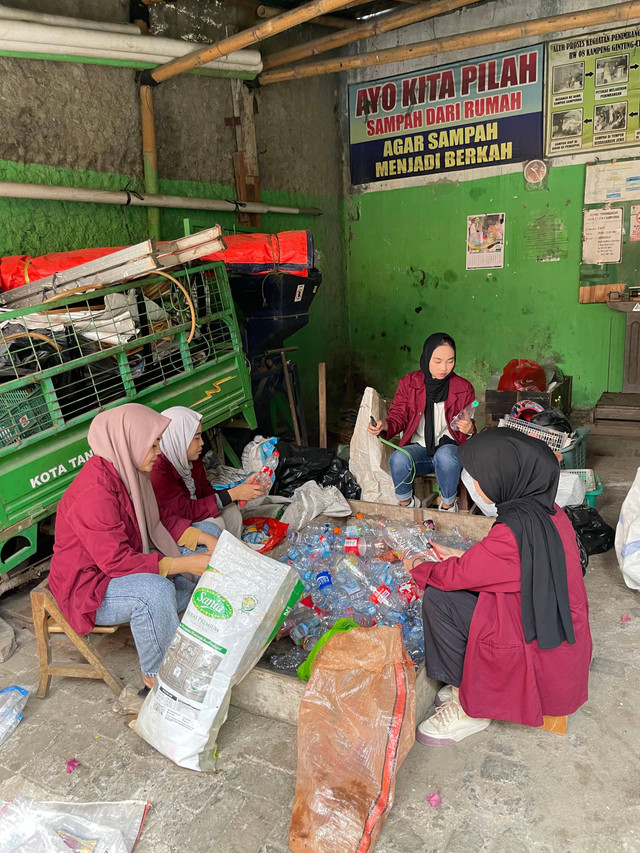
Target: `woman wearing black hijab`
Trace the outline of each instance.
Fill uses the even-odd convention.
[[[447,745],[487,727],[492,719],[508,720],[532,726],[541,726],[544,716],[564,716],[574,712],[587,700],[588,674],[592,649],[588,618],[588,606],[574,530],[567,516],[554,502],[560,470],[553,452],[541,441],[509,429],[491,429],[475,436],[460,451],[460,459],[483,499],[496,504],[498,518],[488,535],[465,553],[443,547],[443,562],[405,563],[418,585],[424,588],[423,607],[427,675],[448,685],[437,694],[438,711],[418,726],[417,740],[428,745]]]
[[[445,333],[434,333],[426,339],[420,361],[420,370],[411,372],[401,379],[387,418],[368,428],[373,435],[383,433],[387,439],[403,432],[399,445],[403,450],[394,452],[390,458],[390,469],[397,499],[401,505],[417,507],[420,501],[413,495],[413,477],[434,472],[441,492],[440,511],[457,512],[456,497],[461,468],[458,458],[458,449],[476,429],[471,418],[459,421],[456,429],[451,426],[452,419],[472,403],[475,397],[473,386],[465,379],[455,374],[456,349],[454,340]]]

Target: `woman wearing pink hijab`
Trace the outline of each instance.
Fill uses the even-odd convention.
[[[193,577],[204,573],[218,539],[192,527],[190,521],[173,516],[158,508],[149,475],[158,454],[160,437],[169,423],[169,419],[140,404],[126,404],[97,415],[89,428],[88,441],[94,455],[87,461],[63,496],[57,511],[54,551],[49,578],[50,588],[69,623],[78,634],[88,634],[95,626],[129,622],[139,656],[143,681],[147,688],[153,685],[159,666],[179,624],[178,613],[186,608],[195,585]],[[183,557],[179,546],[188,551]]]

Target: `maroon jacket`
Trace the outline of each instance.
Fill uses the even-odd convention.
[[[387,416],[388,429],[385,436],[390,439],[400,432],[404,432],[398,446],[404,446],[409,443],[418,426],[425,409],[426,393],[424,375],[420,369],[409,373],[401,379]],[[445,418],[449,429],[452,419],[475,400],[474,389],[470,382],[454,373],[450,375],[448,396],[445,402]],[[458,445],[464,444],[468,436],[457,430],[450,430],[451,436]]]
[[[54,551],[50,566],[49,583],[51,591],[71,627],[80,635],[88,634],[95,625],[95,613],[101,605],[106,589],[111,578],[137,573],[158,573],[158,564],[163,555],[156,553],[142,554],[142,541],[132,501],[114,466],[102,457],[93,456],[85,464],[64,494],[58,506],[56,518]],[[176,542],[190,525],[188,520],[174,516],[160,506],[160,519]]]
[[[192,474],[196,490],[196,499],[192,500],[184,480],[171,463],[164,455],[160,454],[156,460],[150,476],[159,506],[172,513],[193,522],[197,522],[220,514],[215,492],[208,480],[203,462],[199,459],[192,464]]]
[[[450,558],[439,563],[426,562],[417,567],[412,575],[421,588],[430,585],[443,590],[470,590],[480,593],[471,621],[459,698],[465,711],[473,717],[507,720],[531,726],[542,726],[544,716],[563,716],[575,712],[588,698],[588,678],[592,647],[588,616],[588,604],[574,530],[566,514],[557,506],[552,519],[559,533],[565,550],[569,599],[576,643],[564,642],[555,649],[540,650],[537,641],[525,643],[521,612],[521,565],[515,536],[507,526],[497,521],[486,537],[459,558]]]

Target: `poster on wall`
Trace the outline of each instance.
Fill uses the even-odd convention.
[[[491,214],[472,215],[467,217],[466,252],[466,270],[496,268],[504,268],[505,213]]]
[[[352,184],[359,184],[445,173],[522,162],[540,157],[542,152],[543,49],[540,45],[378,80],[349,85],[350,166]]]
[[[640,26],[626,26],[616,29],[593,33],[549,43],[547,49],[546,103],[547,115],[545,149],[549,157],[639,144],[640,138]]]

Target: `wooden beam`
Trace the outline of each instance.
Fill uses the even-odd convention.
[[[322,362],[318,364],[319,407],[319,446],[322,448],[327,448],[327,407],[326,384],[326,362]]]
[[[262,22],[213,44],[159,66],[150,72],[149,76],[156,84],[160,83],[236,51],[250,46],[264,39],[285,31],[325,13],[334,11],[351,5],[350,0],[310,0],[312,1],[275,17]]]
[[[596,9],[558,15],[540,19],[512,24],[390,48],[360,55],[324,60],[266,72],[259,76],[259,82],[263,85],[366,67],[377,66],[461,50],[519,40],[541,35],[554,34],[600,25],[613,23],[621,27],[627,25],[630,21],[640,19],[640,0],[625,2]]]
[[[263,60],[264,71],[285,65],[289,65],[303,58],[320,54],[357,41],[419,22],[475,3],[479,0],[430,0],[430,2],[421,2],[414,6],[406,7],[365,22],[356,24],[347,31],[323,36],[267,56]]]

